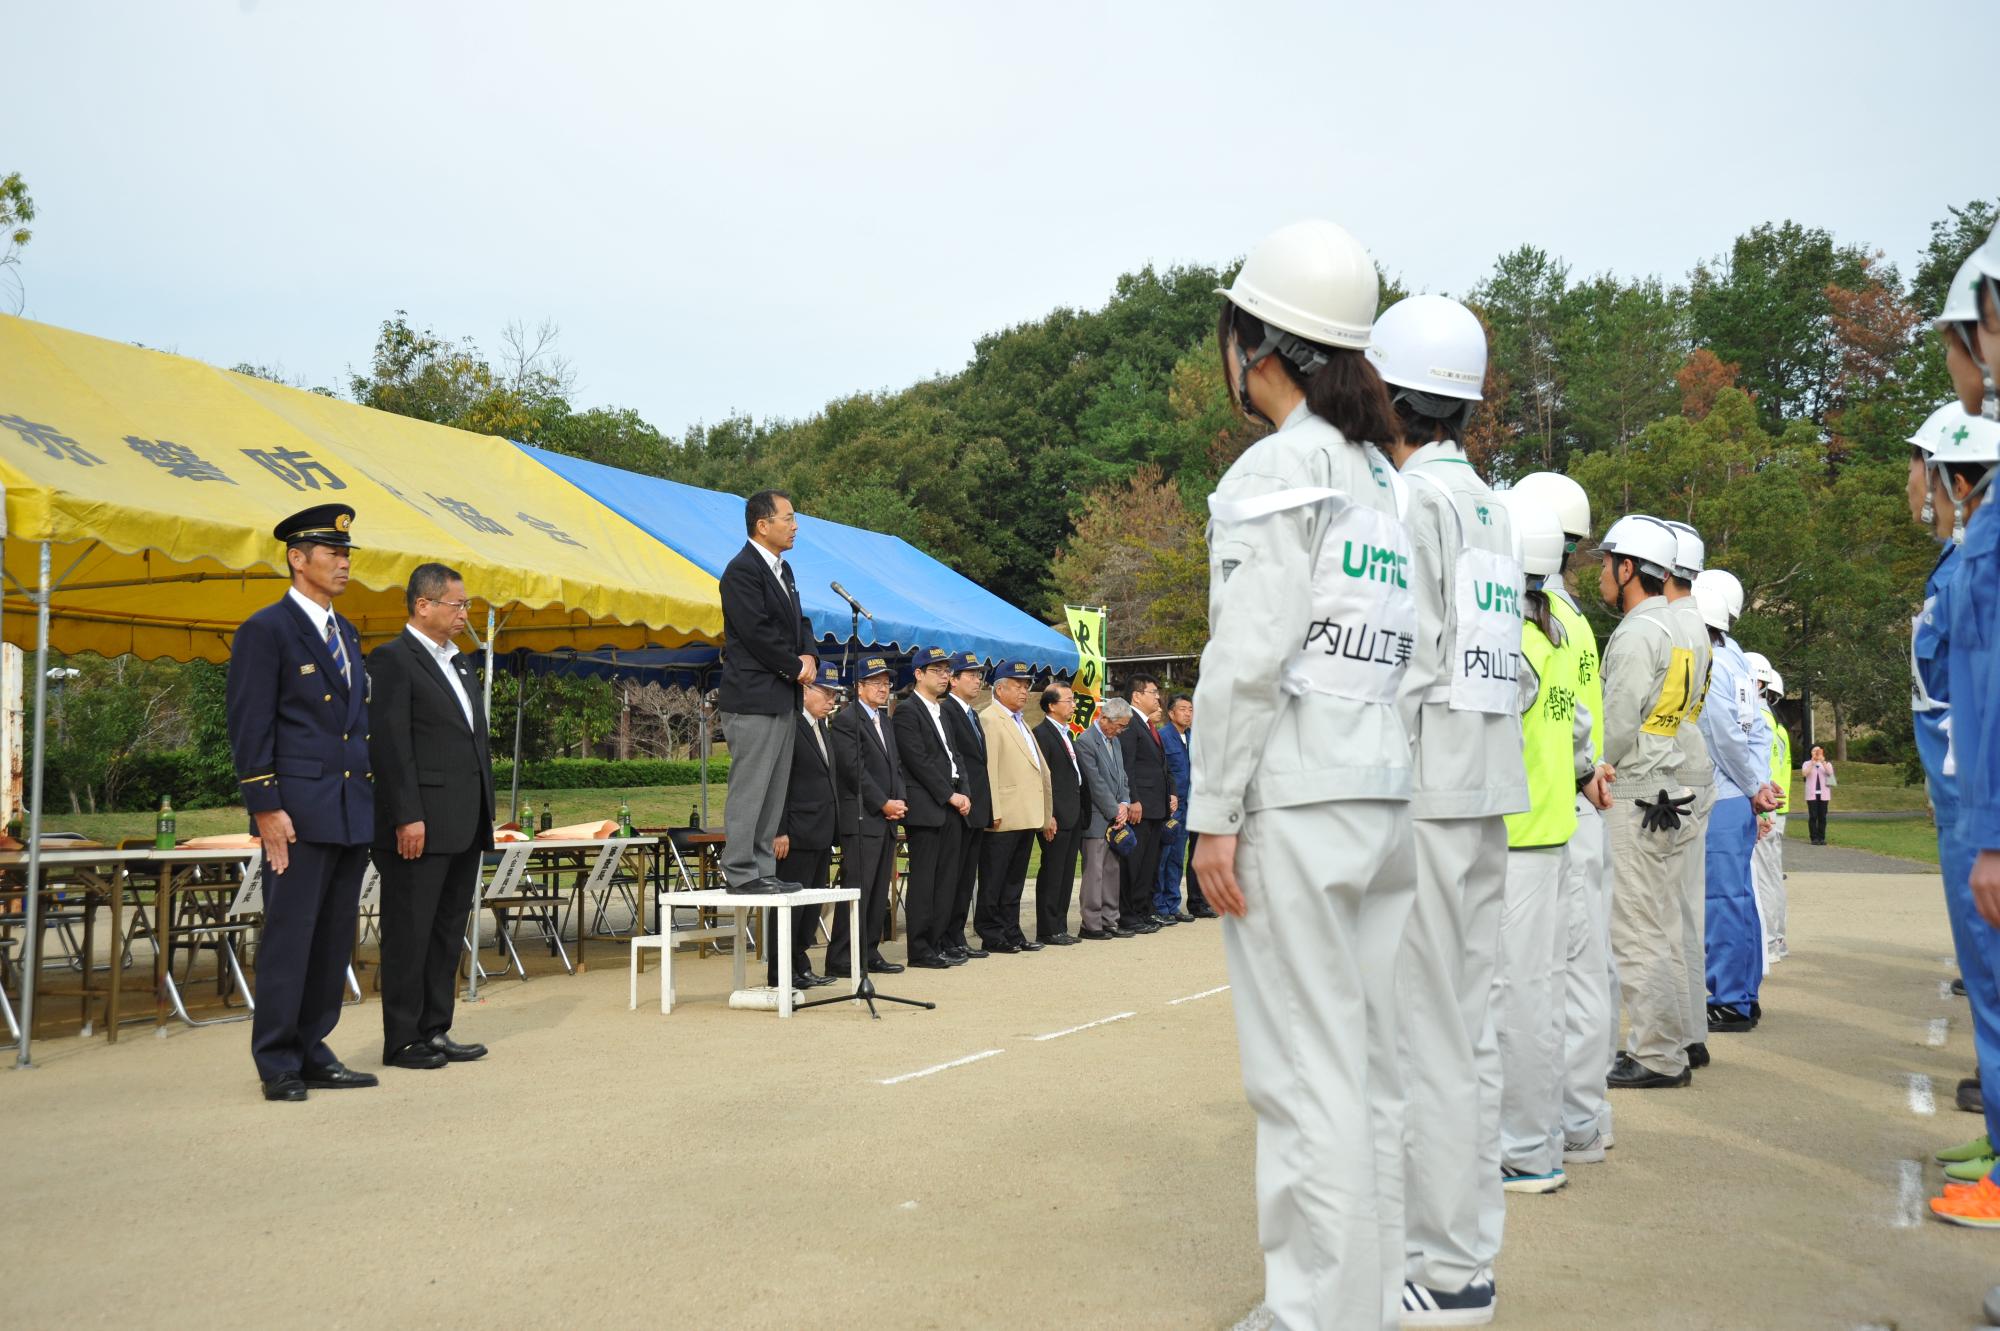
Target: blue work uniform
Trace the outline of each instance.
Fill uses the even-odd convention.
[[[1161,839],[1160,858],[1153,903],[1155,915],[1172,916],[1181,911],[1181,889],[1188,844],[1187,819],[1191,772],[1187,741],[1170,721],[1158,727],[1170,791],[1179,801],[1177,810],[1170,814]]]
[[[1758,917],[1752,866],[1756,840],[1756,817],[1751,801],[1769,778],[1771,737],[1760,711],[1757,689],[1745,657],[1735,640],[1725,635],[1714,650],[1707,700],[1698,722],[1713,763],[1715,796],[1706,837],[1704,911],[1705,977],[1710,1002],[1727,1005],[1748,1016],[1757,1000],[1764,966],[1763,930]]]

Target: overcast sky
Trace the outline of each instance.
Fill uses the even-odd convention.
[[[1463,291],[1505,250],[1532,241],[1586,272],[1681,274],[1756,222],[1790,217],[1881,248],[1907,271],[1945,205],[1994,193],[1990,146],[1950,104],[1978,90],[1976,7],[1946,3],[1346,4],[747,4],[155,2],[21,3],[0,17],[0,173],[23,172],[41,214],[22,263],[30,318],[223,363],[258,361],[342,390],[391,312],[493,351],[508,320],[557,322],[582,403],[631,406],[668,433],[734,412],[798,416],[853,390],[893,388],[964,365],[976,337],[1066,305],[1100,306],[1118,274],[1143,265],[1229,261],[1278,224],[1316,214],[1342,222],[1413,289]]]

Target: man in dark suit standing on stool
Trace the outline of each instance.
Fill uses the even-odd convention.
[[[960,843],[971,803],[966,791],[966,778],[949,739],[943,709],[954,705],[948,697],[951,656],[940,647],[923,648],[912,657],[915,671],[912,693],[893,716],[894,740],[909,802],[904,826],[909,845],[909,875],[904,902],[909,966],[926,969],[946,969],[965,961],[947,954],[946,931],[958,879]]]
[[[863,968],[870,973],[899,973],[905,968],[882,957],[878,948],[885,930],[889,892],[895,873],[897,830],[909,810],[895,732],[886,710],[892,671],[885,657],[868,657],[856,668],[855,699],[832,719],[830,727],[839,784],[843,886],[858,890]],[[826,975],[837,979],[851,969],[849,909],[836,908],[825,964]]]
[[[985,672],[981,659],[971,652],[958,652],[950,658],[951,677],[948,695],[942,700],[941,709],[959,769],[965,778],[970,806],[963,819],[956,878],[945,933],[949,954],[960,961],[988,957],[986,948],[971,946],[967,934],[987,832],[994,815],[985,741],[979,716],[973,705],[985,686]]]
[[[1085,780],[1067,726],[1075,711],[1074,693],[1068,685],[1053,682],[1041,695],[1040,704],[1045,718],[1035,727],[1034,736],[1050,774],[1056,834],[1044,841],[1036,882],[1037,940],[1047,945],[1068,946],[1079,940],[1066,929],[1088,799]]]
[[[1132,802],[1138,809],[1131,822],[1139,843],[1121,863],[1120,926],[1138,933],[1153,933],[1177,920],[1155,915],[1154,898],[1164,826],[1170,815],[1168,782],[1162,743],[1153,724],[1159,709],[1159,686],[1156,678],[1140,673],[1129,678],[1125,692],[1134,714],[1120,741]]]
[[[788,496],[767,489],[746,500],[747,545],[726,566],[720,581],[725,643],[718,702],[730,753],[730,798],[725,806],[725,845],[720,862],[728,889],[740,893],[773,893],[797,889],[776,876],[775,840],[782,818],[803,687],[815,679],[818,652],[808,619],[802,614],[793,571],[781,556],[796,542],[797,518]]]
[[[414,570],[405,589],[409,619],[405,631],[375,649],[368,658],[372,714],[369,740],[378,804],[374,857],[380,877],[381,985],[385,1064],[403,1068],[430,1069],[485,1057],[486,1047],[451,1040],[457,970],[482,855],[493,846],[494,797],[486,717],[471,696],[477,682],[452,642],[464,630],[470,602],[459,573],[441,564],[427,562]]]
[[[801,712],[794,718],[797,726],[781,830],[775,838],[776,876],[809,890],[827,887],[842,800],[834,743],[825,722],[837,701],[840,684],[839,667],[830,663],[821,667],[815,683],[804,688]],[[816,942],[820,905],[793,907],[791,964],[794,988],[809,988],[833,981],[832,975],[823,978],[812,973],[808,949]],[[774,909],[770,914],[764,946],[768,984],[778,985],[778,932]]]
[[[257,957],[257,1001],[251,1028],[253,1056],[267,1101],[303,1101],[309,1090],[376,1086],[377,1077],[344,1068],[324,1042],[338,1021],[346,970],[355,938],[360,888],[374,831],[374,796],[369,765],[367,691],[357,632],[331,608],[349,580],[353,508],[330,503],[296,513],[274,527],[292,583],[280,601],[253,614],[234,634],[226,688],[227,728],[240,787],[264,856],[264,922]]]

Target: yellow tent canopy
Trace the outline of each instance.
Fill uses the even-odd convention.
[[[276,520],[317,503],[344,502],[356,508],[351,584],[336,606],[367,638],[393,634],[406,620],[401,590],[416,565],[436,559],[461,571],[471,596],[504,614],[507,647],[591,649],[720,641],[719,586],[710,575],[501,440],[400,417],[172,356],[0,315],[0,484],[5,486],[5,640],[35,646],[39,543],[51,542],[50,646],[60,651],[222,661],[236,624],[283,593],[283,551],[270,533]]]

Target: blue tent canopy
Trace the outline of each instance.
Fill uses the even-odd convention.
[[[789,554],[803,608],[818,638],[841,644],[850,637],[850,608],[828,585],[837,580],[874,616],[861,623],[860,642],[907,651],[930,645],[974,652],[988,662],[1017,658],[1037,667],[1073,672],[1078,656],[1073,641],[896,537],[801,515],[796,544]],[[525,453],[710,574],[717,577],[744,544],[743,498],[614,468],[522,444]]]

